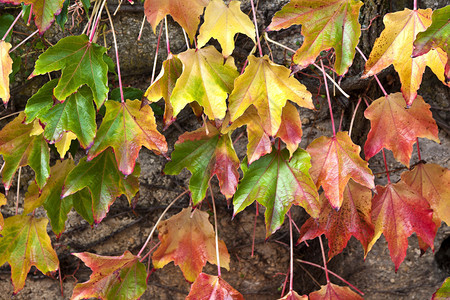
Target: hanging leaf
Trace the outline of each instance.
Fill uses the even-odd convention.
[[[40,55],[35,65],[35,69],[32,75],[38,75],[53,71],[61,70],[62,74],[54,91],[54,95],[58,100],[63,101],[70,95],[78,90],[84,84],[88,85],[92,92],[98,110],[106,99],[108,91],[107,80],[108,65],[105,62],[103,56],[108,49],[91,42],[85,34],[78,36],[69,36],[59,40],[57,44],[51,47]]]
[[[167,163],[164,170],[165,174],[176,175],[186,167],[192,174],[189,185],[193,202],[193,205],[198,205],[205,197],[209,181],[215,174],[218,178],[221,192],[228,200],[234,195],[239,178],[238,168],[240,163],[235,151],[229,134],[221,135],[217,129],[210,123],[206,123],[207,128],[203,127],[193,132],[187,132],[180,136],[171,155],[171,161]]]
[[[303,69],[314,62],[321,51],[334,48],[336,55],[334,67],[336,71],[339,75],[344,75],[352,63],[361,32],[361,26],[358,21],[360,7],[364,4],[358,0],[339,0],[335,1],[321,0],[309,1],[311,0],[291,0],[288,4],[283,7],[281,11],[277,12],[274,16],[267,30],[278,30],[287,28],[293,25],[302,25],[302,34],[305,38],[301,47],[297,51],[293,57],[293,61]]]
[[[0,207],[7,204],[7,199],[4,194],[0,194]],[[4,220],[3,216],[0,210],[0,235],[1,237],[1,232],[4,226]]]
[[[344,287],[336,285],[332,283],[328,283],[327,285],[322,286],[320,290],[313,292],[309,294],[309,299],[312,300],[363,300],[363,298],[354,292],[348,287]]]
[[[445,223],[450,224],[450,170],[435,164],[429,164],[420,163],[411,171],[402,172],[401,177],[403,181],[419,194],[425,198],[433,210],[433,217],[437,217],[439,220],[443,220]]]
[[[282,298],[278,299],[281,300],[308,300],[308,296],[304,295],[300,296],[298,293],[293,290],[292,290]]]
[[[235,82],[234,88],[229,98],[229,103],[230,121],[233,122],[243,114],[249,106],[253,104],[256,108],[261,118],[264,131],[271,136],[275,136],[279,129],[281,121],[282,110],[288,99],[303,107],[314,109],[311,96],[304,85],[299,82],[294,78],[290,76],[290,71],[286,67],[275,64],[269,60],[268,55],[258,59],[252,55],[248,56],[249,64],[244,73],[237,78]]]
[[[187,300],[207,299],[222,300],[242,300],[244,299],[242,295],[225,281],[221,277],[210,275],[201,272],[193,284],[192,283],[191,289],[186,299]]]
[[[115,101],[108,101],[105,103],[106,109],[106,113],[93,144],[88,153],[88,160],[93,159],[109,147],[113,148],[119,169],[124,175],[128,175],[132,173],[141,147],[144,146],[158,154],[167,152],[167,144],[164,136],[157,131],[154,115],[152,110],[149,106],[145,106],[141,109],[141,104],[140,100],[128,100],[124,103],[120,103]]]
[[[32,266],[34,266],[45,274],[48,272],[57,270],[59,265],[58,257],[51,245],[51,240],[47,233],[46,228],[49,220],[45,218],[36,218],[32,216],[21,215],[17,215],[5,219],[4,227],[0,239],[0,266],[7,262],[11,265],[11,277],[14,287],[14,295],[24,287],[27,274]]]
[[[148,21],[151,25],[155,33],[156,31],[156,27],[166,15],[170,14],[175,21],[179,23],[182,28],[186,31],[190,38],[191,42],[193,41],[200,21],[200,16],[203,12],[204,7],[208,5],[209,0],[193,0],[188,3],[184,0],[146,0],[144,4],[144,11]]]
[[[139,190],[139,183],[138,179],[140,171],[140,166],[136,167],[133,173],[125,178],[123,174],[119,171],[116,160],[111,149],[108,149],[90,161],[86,161],[86,157],[82,158],[77,166],[70,172],[66,178],[62,192],[61,199],[69,196],[87,187],[91,193],[92,199],[91,207],[95,223],[98,224],[106,215],[110,206],[116,198],[123,194],[127,197],[129,202]]]
[[[340,209],[343,199],[343,193],[346,185],[350,178],[362,185],[372,189],[374,188],[374,177],[371,170],[368,167],[368,163],[359,156],[360,151],[360,147],[353,143],[347,132],[338,132],[335,137],[327,137],[323,136],[316,139],[305,149],[310,153],[312,166],[310,173],[312,178],[316,184],[317,188],[322,187],[326,196],[334,209]]]
[[[226,102],[227,96],[233,89],[234,80],[238,75],[233,57],[229,57],[225,62],[223,57],[212,45],[201,49],[190,49],[178,55],[183,65],[183,72],[177,81],[170,98],[173,109],[173,114],[175,118],[185,105],[195,101],[203,107],[206,115],[211,119],[224,119],[227,108]]]
[[[55,142],[55,146],[57,150],[60,155],[60,159],[62,160],[67,152],[70,148],[72,141],[77,139],[77,136],[71,132],[69,131],[63,133],[61,138],[59,141]]]
[[[54,79],[44,84],[29,100],[28,100],[24,110],[26,117],[25,123],[28,124],[48,112],[52,108],[54,104],[53,93],[54,88],[58,85],[58,79]]]
[[[286,147],[289,151],[291,157],[296,150],[297,150],[301,140],[303,134],[301,120],[298,112],[296,107],[290,103],[287,102],[282,111],[280,127],[275,137],[279,137],[282,141],[286,143]]]
[[[200,33],[198,37],[197,48],[201,48],[212,38],[217,39],[222,48],[222,53],[225,58],[231,55],[235,47],[234,38],[236,33],[243,33],[252,39],[256,44],[255,37],[255,28],[253,23],[248,16],[240,10],[241,1],[231,1],[228,6],[221,0],[212,0],[206,8],[204,17],[205,21],[200,28]]]
[[[86,252],[73,254],[83,261],[93,272],[90,277],[89,281],[75,285],[71,299],[73,300],[93,298],[108,299],[139,299],[145,291],[147,287],[147,275],[145,265],[139,261],[139,258],[126,250],[122,256],[102,256]]]
[[[361,242],[366,256],[368,251],[368,246],[374,234],[374,226],[371,220],[371,204],[372,194],[371,190],[357,183],[350,179],[345,188],[343,202],[341,207],[338,211],[332,207],[327,199],[321,194],[320,199],[322,206],[318,219],[309,218],[301,228],[298,243],[315,238],[323,234],[327,237],[329,246],[328,259],[330,259],[343,251],[352,235]]]
[[[442,285],[433,295],[431,300],[448,300],[450,297],[450,277],[447,277],[443,284]]]
[[[368,107],[364,113],[365,117],[371,121],[371,129],[368,135],[364,148],[365,155],[367,160],[372,157],[384,148],[391,150],[396,160],[408,167],[413,149],[413,145],[416,141],[417,137],[427,138],[439,143],[438,132],[438,128],[430,110],[430,106],[426,104],[421,96],[418,96],[411,107],[407,109],[400,93],[394,93],[376,100]]]
[[[407,185],[401,181],[395,184],[390,183],[384,187],[380,186],[376,186],[376,194],[372,201],[372,221],[375,226],[375,234],[373,239],[369,245],[369,252],[373,245],[383,233],[388,243],[391,258],[395,265],[396,272],[406,255],[406,251],[408,246],[408,238],[414,231],[426,243],[433,249],[433,243],[436,230],[436,226],[432,220],[432,212],[426,200]]]
[[[2,173],[2,177],[6,191],[9,190],[15,173],[19,167],[28,165],[35,171],[35,179],[40,189],[44,186],[50,173],[49,160],[50,156],[48,146],[42,134],[33,134],[36,124],[42,133],[42,129],[38,123],[32,123],[27,125],[22,122],[25,118],[23,111],[12,121],[5,126],[0,132],[0,153],[3,157],[5,164]]]
[[[414,10],[404,9],[403,11],[385,14],[383,21],[385,28],[375,43],[365,67],[363,78],[375,75],[392,64],[399,75],[402,86],[402,93],[407,105],[411,106],[417,95],[417,90],[419,89],[424,71],[426,66],[430,67],[431,69],[441,81],[445,83],[444,74],[444,67],[446,62],[440,56],[445,54],[441,49],[431,50],[428,54],[413,58],[411,57],[413,50],[413,43],[418,33],[426,30],[431,25],[431,9],[423,10],[422,9]]]
[[[251,204],[256,200],[266,208],[265,214],[266,230],[266,238],[276,231],[283,223],[285,215],[293,204],[302,206],[311,217],[318,218],[320,207],[317,190],[308,172],[311,166],[310,161],[310,155],[305,151],[299,148],[290,159],[289,154],[285,149],[280,151],[274,149],[271,154],[263,156],[258,160],[252,163],[248,169],[244,171],[244,176],[239,184],[233,200],[234,210],[234,216]]]
[[[9,81],[9,76],[12,72],[13,62],[9,54],[9,50],[12,48],[11,44],[4,41],[0,41],[0,97],[6,106],[10,98]]]
[[[215,237],[215,233],[212,225],[208,220],[209,214],[195,209],[192,213],[190,208],[185,208],[179,213],[166,220],[161,222],[158,226],[159,237],[161,244],[153,254],[152,259],[154,268],[158,269],[163,267],[167,264],[172,261],[180,267],[186,280],[194,282],[201,272],[207,261],[212,264],[217,264]],[[230,257],[225,244],[222,240],[219,240],[220,266],[229,270]]]

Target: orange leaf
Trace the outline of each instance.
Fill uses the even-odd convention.
[[[402,86],[402,93],[407,105],[410,106],[415,99],[422,80],[423,73],[426,66],[430,67],[440,80],[445,84],[444,72],[446,61],[442,56],[446,57],[445,52],[440,49],[432,50],[426,54],[419,57],[412,58],[413,48],[413,43],[418,33],[426,30],[431,24],[432,9],[421,10],[423,9],[414,10],[404,9],[403,11],[385,14],[384,21],[385,28],[375,43],[365,67],[364,78],[374,75],[392,64],[399,75]]]
[[[433,243],[436,230],[436,226],[432,220],[432,211],[424,198],[413,190],[403,182],[401,181],[395,184],[389,183],[386,187],[376,186],[376,194],[372,201],[372,220],[375,226],[375,234],[373,239],[369,245],[369,250],[383,233],[388,243],[391,258],[395,265],[396,272],[405,257],[408,245],[408,238],[414,231],[419,236],[433,249]]]
[[[348,287],[344,287],[336,285],[332,283],[328,283],[327,285],[321,287],[320,291],[313,292],[309,294],[309,299],[312,300],[328,300],[326,299],[333,300],[362,300],[363,298],[354,292]]]
[[[184,208],[181,212],[167,220],[160,223],[158,227],[159,234],[158,236],[162,243],[155,252],[152,257],[153,264],[156,269],[161,268],[173,260],[175,265],[179,265],[186,280],[193,282],[201,272],[207,261],[213,264],[217,264],[215,248],[215,235],[213,227],[208,220],[208,213],[200,211],[197,209],[192,212],[190,208]],[[219,240],[220,265],[228,270],[229,266],[230,257],[225,244],[222,240]]]
[[[374,177],[371,170],[368,167],[368,163],[359,156],[360,147],[352,142],[347,132],[338,132],[335,137],[330,138],[323,136],[315,140],[305,149],[310,153],[312,166],[310,170],[311,176],[317,187],[323,186],[325,195],[329,200],[331,205],[336,209],[340,208],[343,201],[343,195],[345,187],[351,177],[357,182],[371,189],[374,189]]]
[[[383,147],[392,151],[395,159],[408,167],[413,149],[413,145],[418,137],[430,139],[439,143],[438,132],[438,128],[430,110],[430,106],[424,102],[423,98],[419,96],[410,108],[406,109],[403,99],[400,93],[394,93],[376,100],[367,108],[364,114],[366,118],[371,121],[371,129],[368,135],[364,148],[365,155],[367,160],[380,151]]]
[[[12,71],[12,66],[13,62],[9,54],[9,51],[11,47],[11,44],[4,41],[0,41],[0,97],[5,105],[8,103],[10,97],[9,84],[9,75]]]
[[[244,300],[243,296],[236,290],[232,287],[224,280],[220,277],[209,275],[204,273],[200,273],[196,280],[192,285],[189,294],[186,298],[186,300]]]
[[[293,153],[297,150],[298,146],[301,141],[302,133],[302,126],[300,117],[296,107],[288,101],[282,111],[281,122],[280,127],[276,135],[278,137],[286,143],[286,146],[289,151],[291,158]]]
[[[301,295],[303,296],[298,295],[298,293],[293,290],[292,290],[282,298],[278,299],[281,300],[308,300],[308,297],[305,295]]]

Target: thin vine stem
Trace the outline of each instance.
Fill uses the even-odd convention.
[[[322,71],[325,84],[325,86],[327,98],[330,114],[332,126],[333,133],[333,137],[337,136],[336,135],[336,131],[335,126],[334,119],[331,102],[327,81],[327,77],[325,75],[326,72],[325,71],[322,60],[320,60],[321,64],[321,69]]]
[[[118,73],[119,87],[121,99],[121,103],[125,103],[124,95],[123,91],[123,87],[122,83],[120,67],[119,58],[118,48],[117,43],[114,26],[113,23],[108,7],[106,5],[106,10],[111,27],[112,32],[113,36],[114,45],[116,57],[117,71]]]
[[[257,43],[259,51],[260,56],[262,57],[263,55],[262,49],[260,41],[258,28],[256,15],[256,11],[255,7],[254,2],[253,0],[250,0],[253,14],[253,19],[255,27],[256,36],[257,40]]]
[[[19,167],[18,175],[17,180],[17,185],[16,200],[15,215],[18,215],[19,200],[20,194],[20,185],[21,171],[22,167]]]
[[[146,241],[137,255],[139,257],[142,253],[148,244],[151,240],[154,232],[164,216],[173,204],[183,196],[189,192],[189,190],[187,190],[177,196],[166,208],[160,216],[159,218],[152,229]]]
[[[190,49],[190,47],[187,35],[185,30],[182,28],[182,30],[184,37],[186,43],[187,49]]]
[[[353,126],[357,111],[362,100],[363,99],[359,98],[356,106],[353,113],[351,121],[349,130],[348,134],[351,139],[351,135]]]
[[[420,161],[422,160],[421,155],[420,149],[419,140],[420,139],[416,138],[416,143],[418,155],[419,162]]]
[[[389,96],[388,95],[386,91],[382,85],[377,75],[375,74],[373,75],[377,82],[385,97]],[[360,54],[365,61],[367,62],[367,59],[363,52],[357,47],[356,48],[356,49]]]
[[[146,16],[144,15],[141,25],[139,33],[137,40],[140,41],[142,34],[146,19]],[[162,28],[162,24],[161,27],[159,28]]]
[[[23,14],[23,10],[22,10],[15,19],[10,26],[4,35],[2,39],[2,41],[5,41],[6,38],[18,20]]]
[[[387,177],[388,183],[391,183],[389,172],[390,174],[390,172],[387,165],[387,162],[384,148],[383,147],[382,151],[384,163]]]
[[[212,189],[211,190],[210,179],[209,181],[209,188],[213,206],[214,219],[215,227],[215,241],[217,266],[218,277],[221,277],[220,256],[219,249],[218,234],[218,230],[217,215],[216,210],[215,201]]]
[[[416,11],[418,7],[417,2],[417,0],[414,0],[413,3],[413,9]]]
[[[93,43],[92,42],[94,38],[95,34],[95,33],[97,29],[99,21],[101,17],[102,12],[106,2],[106,0],[103,0],[100,8],[97,13],[97,16],[90,33],[89,42]]]
[[[253,231],[252,242],[252,247],[251,256],[253,259],[254,255],[255,243],[256,234],[256,230],[257,218],[259,214],[259,206],[257,202],[256,203],[256,211],[255,215]]]
[[[153,67],[152,71],[151,84],[153,84],[155,76],[157,63],[158,54],[160,45],[160,41],[162,33],[163,24],[160,25],[160,30],[158,35],[157,44],[154,61]]]
[[[156,245],[149,250],[146,255],[143,256],[140,260],[140,262],[144,261],[161,243],[160,240]]]
[[[21,111],[15,112],[2,117],[0,117],[0,120],[2,120],[10,117],[21,113],[22,112],[24,111],[22,109]]]
[[[165,27],[166,43],[167,50],[168,54],[171,53],[170,48],[169,36],[168,31],[168,26],[167,17],[166,15],[164,19]]]
[[[40,31],[38,30],[35,31],[23,40],[9,51],[9,53],[11,53],[26,42],[37,33]]]
[[[326,277],[327,283],[331,283],[330,282],[327,265],[326,257],[324,249],[322,240],[322,236],[319,236],[319,239],[322,255],[324,265],[324,269]]]
[[[294,246],[293,241],[293,236],[292,223],[293,221],[291,217],[291,213],[289,209],[288,215],[289,219],[290,241],[290,285],[289,287],[291,292],[293,289],[293,285],[294,273],[293,268],[294,270],[294,264],[293,266],[294,261],[293,250]]]

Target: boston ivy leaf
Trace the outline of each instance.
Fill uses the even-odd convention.
[[[13,62],[9,54],[9,51],[11,47],[11,44],[4,41],[0,41],[0,97],[5,105],[8,103],[10,97],[9,82],[9,76],[12,72]]]
[[[119,169],[123,174],[128,175],[132,173],[141,147],[144,146],[158,154],[167,152],[167,144],[164,136],[157,131],[154,115],[152,110],[149,106],[145,106],[141,109],[141,100],[128,100],[124,103],[120,103],[115,101],[108,101],[105,103],[106,109],[106,113],[93,144],[88,153],[88,160],[93,159],[109,147],[113,148]]]
[[[10,27],[14,21],[15,17],[13,15],[6,13],[2,13],[2,14],[0,17],[0,36],[3,37]],[[11,38],[13,31],[11,30],[6,37],[4,41],[9,42],[11,42]]]
[[[73,300],[93,298],[108,299],[139,299],[145,291],[147,287],[146,280],[147,276],[145,264],[139,262],[139,258],[126,250],[122,256],[102,256],[86,252],[82,253],[75,253],[74,255],[82,260],[93,272],[90,277],[89,281],[75,285],[71,299]]]
[[[248,16],[240,10],[241,1],[231,1],[228,6],[221,0],[212,0],[206,8],[204,17],[205,21],[200,28],[200,33],[198,37],[198,48],[202,47],[212,38],[217,39],[221,46],[224,57],[231,55],[235,47],[234,40],[235,34],[242,33],[248,36],[255,42],[255,28],[253,23]]]
[[[190,180],[189,187],[194,205],[199,204],[205,197],[209,181],[215,174],[218,178],[221,192],[228,200],[234,195],[239,178],[238,167],[239,169],[239,160],[236,154],[229,134],[221,135],[213,125],[206,123],[207,128],[203,127],[193,132],[184,133],[178,140],[172,153],[171,157],[171,161],[166,164],[164,172],[170,175],[176,175],[186,167],[193,174]]]
[[[46,228],[49,220],[45,218],[36,218],[32,216],[21,215],[17,215],[5,219],[5,223],[0,240],[0,266],[7,262],[11,265],[11,278],[14,285],[14,292],[15,294],[24,287],[27,274],[32,266],[37,267],[44,274],[48,272],[57,270],[59,264],[57,255],[51,245],[51,240],[47,233]]]
[[[159,237],[161,244],[153,254],[152,259],[154,267],[160,269],[173,260],[175,265],[179,265],[187,281],[194,282],[202,270],[207,261],[212,264],[217,264],[216,250],[215,245],[215,233],[212,225],[208,220],[209,214],[196,209],[192,213],[190,208],[185,208],[179,213],[166,220],[161,222],[158,226]],[[230,257],[225,244],[222,240],[219,240],[220,266],[229,270]]]
[[[288,101],[282,110],[281,123],[279,129],[275,137],[279,137],[282,141],[286,143],[286,147],[289,151],[291,157],[298,148],[298,146],[301,141],[302,133],[302,126],[300,117],[296,107],[290,103]]]
[[[368,107],[364,113],[365,117],[371,121],[371,129],[368,135],[364,148],[366,159],[368,160],[381,150],[383,147],[392,151],[395,159],[408,167],[413,149],[413,145],[416,141],[416,137],[427,138],[439,143],[438,132],[438,128],[430,110],[430,106],[424,102],[423,98],[419,95],[409,109],[405,108],[405,104],[401,93],[394,93],[376,100]]]
[[[445,61],[441,59],[440,55],[445,55],[441,49],[432,50],[428,53],[419,57],[413,58],[411,57],[413,50],[413,42],[419,32],[425,31],[431,24],[431,9],[423,10],[422,9],[414,10],[404,9],[404,11],[386,14],[383,20],[385,28],[375,43],[365,67],[363,78],[374,75],[392,64],[399,75],[402,86],[402,92],[407,105],[410,106],[415,99],[422,80],[423,73],[427,65],[431,69],[441,81],[445,83],[444,72]]]
[[[146,0],[144,4],[144,11],[148,21],[151,24],[154,31],[155,32],[157,26],[160,22],[167,14],[171,15],[173,19],[181,25],[190,37],[191,43],[195,36],[200,20],[200,16],[203,12],[204,7],[208,5],[209,0],[190,0],[188,5],[184,0]]]
[[[207,116],[211,119],[224,119],[227,108],[226,103],[227,96],[233,88],[234,79],[238,76],[233,57],[229,57],[225,62],[223,56],[216,50],[214,46],[210,46],[200,49],[190,49],[178,55],[183,65],[183,71],[176,83],[171,96],[170,100],[173,107],[173,115],[176,116],[184,108],[186,104],[195,101],[203,107]]]
[[[268,237],[274,232],[283,224],[285,215],[290,208],[292,204],[302,206],[312,217],[317,218],[319,214],[320,207],[317,190],[308,172],[311,166],[310,161],[310,155],[305,151],[299,148],[290,159],[289,154],[286,149],[279,151],[274,149],[271,154],[262,157],[251,164],[248,170],[244,170],[244,176],[239,184],[233,200],[234,210],[234,214],[238,213],[254,202],[255,200],[265,207],[266,237]]]
[[[443,284],[442,285],[433,295],[431,300],[445,300],[450,298],[450,277],[447,277]]]
[[[118,168],[116,160],[111,149],[107,149],[98,156],[88,162],[85,156],[76,167],[70,172],[66,178],[62,192],[61,197],[64,198],[73,194],[87,187],[92,195],[92,202],[91,207],[94,219],[97,224],[105,217],[110,206],[116,198],[123,194],[130,200],[137,193],[139,184],[138,177],[140,172],[140,168],[136,167],[133,173],[125,178]]]
[[[45,138],[52,143],[61,139],[64,132],[69,131],[73,132],[77,137],[80,143],[83,148],[88,148],[92,145],[97,129],[95,119],[95,109],[92,100],[92,94],[89,88],[85,86],[83,86],[75,93],[71,95],[63,102],[57,104],[47,112],[39,117],[41,122],[45,124],[44,135]]]
[[[170,52],[168,57],[163,63],[160,73],[151,86],[149,87],[144,95],[150,102],[154,102],[158,101],[163,97],[165,102],[164,121],[164,127],[166,128],[174,122],[175,120],[173,113],[173,108],[170,99],[177,80],[181,75],[183,66],[181,61],[175,54],[174,56]]]
[[[35,69],[32,75],[38,75],[53,71],[62,70],[62,74],[54,91],[54,95],[58,100],[63,101],[71,94],[78,90],[80,86],[85,84],[89,86],[92,91],[94,99],[97,105],[97,109],[101,107],[106,98],[108,92],[107,79],[108,66],[104,61],[103,56],[107,49],[94,43],[89,42],[88,38],[85,34],[78,36],[69,36],[62,39],[56,44],[40,55],[35,65]]]
[[[374,189],[374,177],[371,170],[368,167],[368,163],[359,156],[360,147],[354,144],[346,132],[338,132],[335,137],[328,137],[322,136],[312,142],[307,149],[311,156],[312,167],[310,171],[311,176],[316,184],[317,188],[321,186],[323,187],[325,195],[329,200],[331,205],[336,209],[340,209],[343,199],[343,193],[346,185],[350,178],[363,185],[371,189]]]
[[[69,131],[63,133],[61,138],[59,141],[55,142],[55,146],[57,150],[60,155],[60,159],[62,160],[67,152],[70,148],[72,141],[76,139],[77,137],[75,134]]]
[[[5,126],[0,132],[0,152],[3,156],[5,163],[2,173],[2,177],[6,190],[9,190],[14,174],[19,167],[28,165],[34,170],[36,182],[41,189],[44,186],[49,176],[50,170],[49,163],[50,155],[48,146],[42,134],[33,134],[35,124],[22,124],[25,117],[23,111],[12,121]],[[38,128],[42,131],[39,125],[36,123]]]
[[[361,243],[365,251],[365,255],[367,254],[369,242],[371,241],[374,233],[374,226],[371,220],[371,204],[372,194],[371,190],[357,183],[350,179],[347,184],[344,191],[344,198],[340,209],[336,210],[332,207],[327,199],[321,194],[320,199],[322,203],[320,214],[318,219],[309,218],[301,228],[298,243],[315,238],[323,234],[327,237],[329,246],[328,258],[330,259],[341,252],[346,246],[352,235],[356,237]]]
[[[304,295],[300,296],[298,293],[293,290],[292,290],[282,298],[278,299],[281,300],[308,300],[308,296]]]
[[[268,56],[257,58],[251,55],[249,57],[249,64],[244,73],[236,79],[234,88],[229,98],[229,103],[230,121],[233,122],[244,113],[249,106],[253,104],[256,108],[262,120],[262,124],[265,132],[271,136],[275,136],[279,129],[281,122],[282,109],[285,105],[288,99],[296,103],[300,106],[315,109],[311,99],[311,94],[307,91],[305,86],[289,75],[290,71],[286,67],[275,64],[269,60]]]
[[[450,224],[450,170],[435,164],[429,164],[420,163],[415,166],[413,170],[404,172],[401,175],[402,180],[414,190],[425,198],[428,202],[433,210],[433,217],[437,217],[439,220],[443,220],[445,223]]]
[[[286,28],[296,24],[302,24],[302,34],[305,38],[302,46],[298,49],[293,58],[294,62],[304,68],[313,63],[321,51],[334,48],[336,55],[336,59],[334,67],[339,76],[345,74],[352,63],[361,32],[361,27],[358,21],[360,7],[364,4],[358,0],[339,0],[335,1],[321,0],[309,1],[311,0],[291,0],[288,4],[283,7],[281,11],[277,12],[267,30],[278,30]]]
[[[321,287],[320,291],[316,291],[309,294],[309,299],[312,300],[363,300],[363,298],[354,292],[348,287],[344,287],[336,285],[330,282],[326,285]]]
[[[26,122],[27,124],[33,121],[37,118],[44,114],[51,109],[54,103],[53,95],[53,91],[55,87],[56,87],[58,83],[58,79],[54,79],[44,84],[28,101],[25,108]]]
[[[7,199],[4,194],[0,194],[0,207],[7,204]],[[0,235],[4,225],[4,220],[3,216],[0,211]]]
[[[192,283],[191,289],[186,299],[187,300],[207,299],[228,300],[243,300],[244,298],[241,294],[220,277],[206,274],[201,272],[193,284]]]
[[[433,249],[433,243],[436,231],[436,226],[432,220],[432,211],[424,198],[413,190],[403,182],[401,181],[395,184],[389,183],[386,187],[376,186],[376,194],[372,201],[372,220],[375,226],[375,234],[373,239],[369,245],[369,250],[383,233],[388,243],[391,258],[395,265],[395,271],[397,271],[400,265],[405,258],[408,244],[408,238],[414,231],[426,243]]]

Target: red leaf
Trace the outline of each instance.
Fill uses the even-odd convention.
[[[319,291],[313,292],[309,294],[309,300],[325,300],[327,299],[332,300],[362,300],[363,298],[354,292],[348,287],[344,287],[336,285],[332,283],[328,283],[327,285],[323,286]]]
[[[201,272],[193,284],[192,283],[191,289],[189,294],[186,298],[186,300],[244,300],[243,296],[236,290],[220,277],[209,275]]]
[[[305,295],[301,295],[303,296],[298,295],[298,293],[293,290],[292,290],[282,298],[278,299],[281,300],[308,300],[308,297]]]

